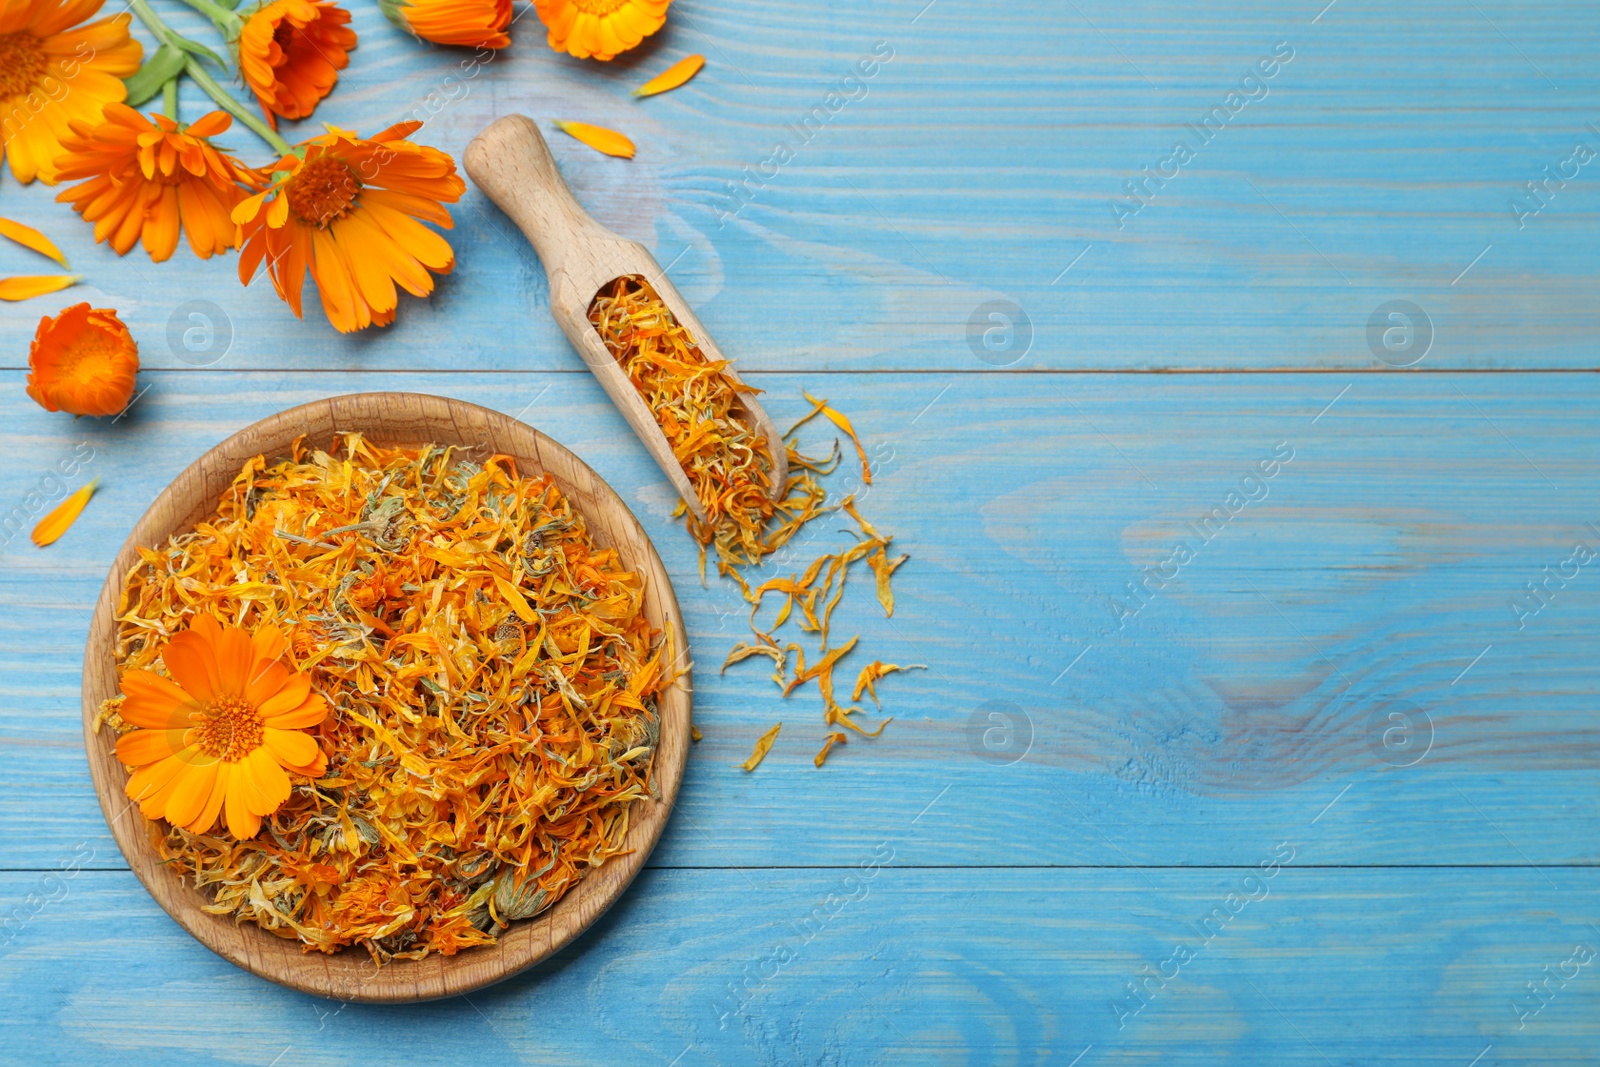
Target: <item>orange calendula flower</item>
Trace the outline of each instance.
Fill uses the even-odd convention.
[[[114,415],[125,409],[132,396],[139,363],[136,343],[113,309],[92,309],[86,302],[65,309],[55,318],[42,318],[30,350],[30,371],[25,392],[48,411],[64,411],[77,415],[97,416]]]
[[[550,48],[579,57],[607,61],[634,47],[664,24],[671,0],[536,0],[537,13],[547,29]]]
[[[236,232],[230,211],[248,193],[239,183],[259,188],[259,176],[207,140],[229,128],[233,119],[220,109],[185,127],[164,115],[145,116],[124,104],[106,105],[103,122],[97,125],[75,122],[63,143],[66,153],[59,161],[61,180],[88,179],[58,194],[57,201],[71,203],[86,221],[94,221],[96,242],[109,241],[118,254],[126,254],[140,238],[152,261],[165,261],[174,253],[181,228],[195,254],[203,259],[234,247]]]
[[[356,47],[357,35],[347,27],[351,15],[328,0],[276,0],[263,6],[246,20],[238,40],[239,70],[247,86],[255,93],[267,119],[276,129],[276,116],[297,120],[311,115],[317,103],[330,93],[338,79],[338,72],[348,66],[348,52]]]
[[[54,185],[59,142],[71,120],[98,121],[104,104],[122,101],[127,96],[122,80],[138,71],[143,53],[142,45],[128,35],[130,15],[123,13],[85,25],[79,25],[101,8],[103,0],[6,0],[0,3],[0,146],[17,180],[27,183],[37,177]]]
[[[379,0],[379,6],[391,21],[419,38],[443,45],[499,49],[510,45],[509,27],[513,18],[512,0]]]
[[[288,645],[281,631],[269,625],[252,635],[207,615],[198,616],[188,629],[174,636],[160,655],[170,677],[139,669],[123,673],[120,718],[136,728],[118,740],[117,759],[135,769],[125,789],[148,819],[161,819],[195,833],[207,833],[222,813],[230,833],[241,841],[256,836],[263,817],[273,814],[291,795],[290,773],[316,779],[326,769],[326,756],[305,729],[322,723],[329,711],[324,699],[311,691],[311,675],[296,672],[279,662]]]
[[[289,154],[273,166],[269,187],[239,203],[232,216],[241,233],[239,277],[247,284],[265,258],[276,290],[298,317],[302,315],[301,292],[308,267],[317,286],[327,318],[341,333],[392,322],[398,301],[395,283],[415,296],[427,296],[434,286],[430,272],[445,274],[454,267],[454,255],[446,239],[417,220],[449,228],[454,225],[444,204],[456,202],[466,189],[450,155],[404,139],[422,125],[419,121],[398,124],[367,140],[338,128],[301,146],[305,156]]]

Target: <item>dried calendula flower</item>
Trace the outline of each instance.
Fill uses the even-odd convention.
[[[714,542],[722,558],[753,563],[769,551],[763,527],[780,510],[771,497],[772,473],[765,437],[752,426],[737,398],[757,391],[727,375],[727,362],[710,360],[643,277],[628,276],[617,279],[599,292],[590,306],[590,321],[652,411],[708,518],[706,526],[691,520],[691,531],[703,546]]]
[[[249,460],[208,519],[167,544],[141,550],[119,603],[117,659],[126,672],[148,671],[197,617],[216,613],[256,635],[282,632],[282,670],[306,679],[331,710],[311,735],[327,764],[316,776],[290,776],[290,791],[254,837],[201,832],[205,810],[171,809],[158,844],[163,860],[213,896],[208,911],[249,921],[324,953],[359,944],[381,962],[491,944],[505,925],[553,906],[587,873],[624,850],[634,801],[654,795],[659,696],[676,678],[671,643],[645,618],[643,578],[591,538],[584,518],[548,476],[523,477],[506,456],[475,458],[448,447],[381,448],[349,433],[326,452],[296,442],[289,457]]]
[[[849,717],[860,709],[840,707],[834,696],[833,672],[837,663],[855,647],[858,636],[835,648],[831,642],[831,618],[842,598],[851,566],[864,561],[875,574],[877,595],[887,617],[893,614],[892,574],[908,557],[889,557],[892,537],[881,533],[859,513],[853,494],[831,504],[818,478],[836,469],[839,452],[822,461],[802,454],[791,440],[784,445],[791,473],[778,502],[771,499],[772,472],[765,439],[745,417],[740,395],[757,392],[727,373],[728,363],[710,360],[644,277],[626,276],[605,285],[590,306],[590,320],[653,413],[707,516],[705,524],[688,515],[688,528],[702,547],[702,576],[707,548],[716,549],[718,573],[734,581],[752,607],[750,621],[754,642],[735,644],[722,668],[759,655],[774,663],[773,679],[785,696],[807,681],[817,680],[826,724],[877,737],[890,719],[869,733]],[[802,571],[751,583],[742,569],[755,569],[790,543],[809,522],[843,510],[861,531],[851,545],[819,555]],[[819,415],[849,436],[861,460],[863,485],[871,486],[872,474],[863,445],[850,419],[824,401],[803,393],[812,406],[785,438]],[[803,645],[779,642],[774,634],[793,618],[802,631],[820,636],[820,646],[809,669]],[[763,629],[756,620],[769,593],[784,597],[772,623]],[[797,657],[793,675],[788,674],[790,653]],[[676,515],[688,514],[681,502]]]
[[[771,749],[782,727],[782,723],[780,721],[759,737],[755,744],[752,754],[742,765],[745,772],[752,772],[764,759]]]

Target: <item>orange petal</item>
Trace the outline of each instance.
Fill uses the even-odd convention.
[[[150,729],[169,729],[188,728],[190,711],[198,710],[198,706],[186,692],[169,679],[149,671],[131,670],[124,673],[121,679],[121,689],[126,698],[118,713],[122,719],[134,726]]]
[[[327,756],[319,750],[316,759],[308,764],[296,766],[282,765],[282,769],[293,774],[300,775],[312,779],[318,779],[325,773],[327,765]]]
[[[215,640],[216,660],[221,693],[243,697],[250,679],[254,656],[251,637],[240,628],[229,626],[223,628]]]
[[[141,812],[147,819],[164,819],[170,797],[182,780],[184,774],[193,763],[194,750],[187,750],[158,763],[135,772],[127,787],[129,797],[139,802]],[[148,771],[149,778],[140,779]]]
[[[186,131],[190,136],[205,137],[214,137],[230,128],[233,118],[225,111],[218,110],[209,113],[187,127]]]
[[[273,662],[263,663],[258,661],[254,669],[254,673],[245,689],[244,700],[258,709],[276,694],[296,676],[285,664]]]
[[[64,255],[52,241],[39,231],[27,225],[0,217],[0,235],[51,258],[65,268],[69,265]]]
[[[268,625],[257,630],[251,639],[258,667],[261,661],[276,662],[287,648],[287,641],[279,627]]]
[[[198,626],[192,625],[190,629],[175,635],[163,649],[162,659],[169,673],[182,688],[201,703],[211,703],[220,693],[216,673],[215,660],[210,641],[203,636]]]
[[[82,277],[74,275],[48,275],[44,276],[23,276],[0,279],[0,300],[19,301],[42,295],[59,291],[76,283]]]
[[[249,801],[254,792],[252,772],[247,762],[238,764],[229,779],[226,790],[225,816],[229,832],[238,840],[247,840],[256,836],[261,826],[261,817],[250,810]]]
[[[124,735],[117,741],[116,752],[118,760],[130,766],[139,767],[158,762],[176,754],[185,748],[186,729],[140,729]]]
[[[61,537],[77,518],[96,489],[100,479],[96,478],[70,495],[45,516],[33,529],[31,537],[36,546],[43,547],[53,543]]]
[[[212,828],[225,801],[230,780],[235,775],[244,773],[239,769],[239,765],[220,761],[216,765],[216,772],[210,793],[200,812],[186,828],[195,833],[206,833]]]
[[[190,828],[209,802],[216,779],[219,761],[213,759],[204,762],[202,757],[190,762],[188,767],[179,774],[175,787],[167,801],[165,816],[172,825]]]
[[[305,765],[312,762],[320,750],[313,739],[303,732],[266,727],[264,731],[265,748],[270,749],[279,762],[291,766]]]
[[[706,59],[703,55],[695,54],[686,57],[632,92],[635,97],[646,97],[672,90],[686,83],[703,67]]]
[[[324,698],[316,694],[311,694],[301,705],[289,711],[264,718],[264,726],[282,730],[304,729],[319,724],[327,717],[328,707]]]
[[[635,154],[635,146],[627,137],[615,131],[606,128],[578,122],[558,121],[554,124],[564,132],[583,143],[604,154],[631,159]]]
[[[291,789],[289,778],[272,753],[265,745],[254,750],[241,765],[245,768],[249,787],[245,796],[248,808],[255,814],[263,816],[271,815],[288,799]]]
[[[311,678],[309,674],[299,673],[288,677],[268,699],[256,702],[258,714],[265,720],[292,711],[305,702],[311,688]]]
[[[133,801],[146,801],[154,797],[171,784],[177,775],[188,763],[183,754],[179,753],[139,769],[129,778],[125,788],[126,795]],[[159,811],[155,817],[160,817]]]

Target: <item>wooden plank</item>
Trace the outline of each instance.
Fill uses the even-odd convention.
[[[1600,877],[1594,869],[1302,870],[1310,851],[1264,834],[1255,859],[1273,869],[1111,871],[895,869],[903,837],[879,842],[846,867],[822,870],[648,871],[594,929],[543,966],[470,997],[401,1008],[343,1005],[268,985],[213,956],[161,914],[127,873],[82,871],[72,878],[27,871],[0,875],[0,904],[28,915],[0,953],[0,1044],[17,1063],[169,1062],[174,1054],[223,1063],[299,1065],[366,1061],[374,1048],[406,1048],[406,1063],[661,1064],[795,1063],[1204,1064],[1234,1061],[1312,1067],[1352,1063],[1465,1067],[1468,1063],[1571,1065],[1593,1063]]]
[[[846,15],[806,0],[745,2],[679,2],[669,27],[641,51],[610,65],[582,64],[546,50],[533,16],[518,24],[518,44],[485,66],[459,50],[420,47],[366,4],[352,12],[362,41],[332,98],[290,137],[318,134],[322,120],[369,132],[410,116],[428,120],[418,138],[456,155],[490,120],[513,111],[620,127],[641,147],[634,161],[604,158],[565,138],[555,149],[578,195],[604,225],[651,246],[727,352],[748,369],[986,369],[967,341],[975,312],[992,300],[1023,308],[1034,337],[1017,368],[1377,368],[1366,334],[1369,317],[1390,299],[1409,299],[1426,311],[1436,337],[1425,367],[1595,367],[1594,249],[1600,217],[1592,171],[1569,162],[1579,140],[1597,148],[1600,28],[1583,6],[1552,0],[1472,5],[1435,0],[1396,7],[1343,1],[1325,12],[1248,0],[1203,5],[1025,0],[999,7],[906,0]],[[579,365],[550,319],[544,276],[510,223],[474,189],[455,211],[458,267],[430,302],[405,299],[395,328],[340,338],[314,309],[297,325],[264,280],[241,290],[233,256],[201,263],[184,246],[169,264],[113,255],[44,186],[7,186],[4,212],[42,225],[89,280],[61,298],[120,308],[141,342],[147,366],[180,368],[219,355],[182,347],[193,299],[227,309],[227,367],[264,369],[564,369]],[[1221,105],[1279,41],[1295,55],[1206,141],[1186,127]],[[1129,219],[1110,206],[1147,167],[1159,169],[1186,136],[1196,154]],[[707,54],[708,67],[684,90],[642,102],[627,91],[689,51]],[[53,302],[0,306],[0,332],[21,341]],[[37,256],[5,249],[7,273],[38,270]],[[223,138],[254,163],[266,155],[247,133]],[[22,344],[0,353],[6,367],[22,366]],[[780,142],[795,151],[789,163],[771,162]],[[846,83],[865,57],[876,73]],[[207,106],[186,92],[186,116]],[[1548,180],[1538,201],[1524,187]]]
[[[1587,565],[1551,582],[1537,615],[1509,604],[1569,558],[1574,541],[1594,544],[1600,381],[1575,375],[839,375],[824,379],[830,398],[855,419],[880,470],[863,507],[914,559],[897,575],[897,615],[887,623],[861,578],[834,621],[836,634],[863,633],[862,656],[932,667],[883,682],[884,712],[898,717],[879,741],[849,743],[819,772],[810,764],[823,732],[814,690],[781,701],[759,664],[715,670],[744,627],[742,601],[722,582],[700,588],[693,546],[669,518],[671,494],[588,375],[237,374],[192,371],[149,375],[155,387],[114,427],[47,415],[23,399],[16,372],[0,373],[0,449],[17,460],[0,472],[0,502],[16,506],[76,444],[90,441],[103,488],[68,537],[44,552],[14,538],[0,566],[0,865],[47,866],[62,843],[86,841],[110,857],[76,737],[79,666],[87,612],[117,545],[156,491],[203,449],[254,419],[307,399],[378,387],[436,391],[521,415],[592,463],[638,514],[672,573],[698,663],[696,711],[707,739],[693,749],[680,809],[652,862],[669,866],[841,864],[926,811],[939,833],[907,846],[906,861],[921,864],[1230,864],[1252,862],[1262,833],[1317,821],[1329,864],[1594,863],[1600,826],[1592,637],[1600,616]],[[801,415],[812,376],[757,375],[780,426]],[[786,731],[757,774],[737,769],[755,737],[779,718]],[[1245,479],[1285,449],[1294,454],[1271,478]],[[1165,564],[1146,588],[1142,608],[1126,586]],[[1234,493],[1263,496],[1222,522]],[[1169,571],[1180,540],[1195,558]],[[825,524],[818,547],[844,536]],[[1187,524],[1214,524],[1204,543]]]

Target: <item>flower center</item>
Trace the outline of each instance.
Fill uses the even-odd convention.
[[[291,211],[302,221],[323,228],[352,209],[361,184],[350,167],[338,158],[324,154],[300,167],[287,182],[286,193]]]
[[[91,327],[82,332],[70,347],[62,352],[60,370],[63,376],[86,382],[96,382],[106,379],[114,373],[115,361],[120,349],[116,338],[104,330]]]
[[[582,12],[593,16],[606,17],[627,4],[630,0],[572,0],[573,5]]]
[[[37,37],[26,31],[0,35],[0,101],[25,95],[35,87],[48,70],[48,61]]]
[[[231,763],[240,761],[262,744],[264,738],[262,721],[255,706],[238,697],[224,696],[211,702],[206,708],[204,718],[196,725],[193,743],[207,755]]]

